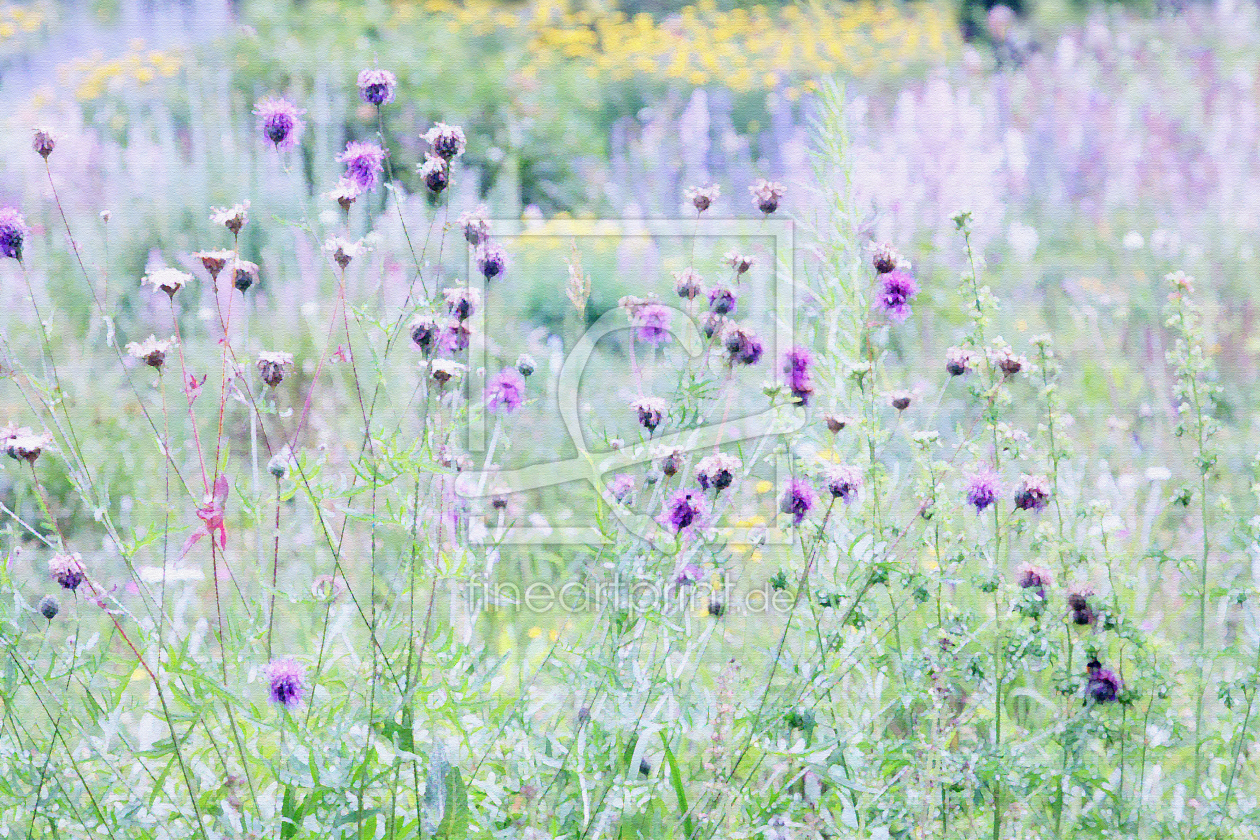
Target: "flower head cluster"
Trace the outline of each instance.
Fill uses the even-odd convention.
[[[524,377],[513,367],[506,367],[493,377],[487,387],[487,408],[493,411],[501,411],[509,413],[519,408],[524,401],[525,383]]]
[[[257,365],[262,379],[268,386],[277,387],[283,380],[286,368],[292,367],[295,359],[291,353],[280,351],[263,351],[259,353]]]
[[[238,236],[240,232],[248,222],[248,212],[250,205],[249,199],[240,203],[224,208],[218,208],[212,207],[210,219],[213,223],[222,225],[228,229],[234,236]]]
[[[428,142],[434,155],[448,162],[464,153],[466,146],[466,138],[461,127],[448,125],[442,122],[438,122],[423,135],[423,139]]]
[[[378,143],[363,141],[352,141],[347,143],[345,150],[336,157],[337,162],[346,164],[346,170],[343,180],[347,186],[351,186],[357,190],[357,194],[369,192],[378,186],[384,167],[384,161],[387,153]]]
[[[52,435],[47,433],[39,434],[33,433],[28,427],[17,427],[11,423],[0,429],[0,446],[8,456],[16,460],[25,460],[32,464],[37,460],[44,450],[53,443]]]
[[[687,268],[674,273],[675,283],[675,290],[679,297],[689,300],[693,300],[698,296],[704,295],[704,287],[701,275],[692,268]]]
[[[684,453],[680,448],[674,447],[665,449],[660,452],[659,468],[662,474],[668,477],[672,477],[677,474],[681,470],[684,460]]]
[[[167,352],[177,345],[176,337],[160,340],[152,335],[140,343],[131,342],[126,345],[126,349],[129,355],[144,362],[148,366],[161,370],[164,364]]]
[[[468,319],[476,310],[480,303],[480,292],[476,289],[469,287],[452,287],[442,291],[450,314],[462,321]]]
[[[979,513],[994,504],[999,494],[1000,486],[998,477],[992,471],[983,470],[970,476],[967,487],[966,496],[967,502]]]
[[[1092,658],[1087,664],[1087,674],[1086,699],[1095,703],[1105,703],[1115,701],[1124,684],[1113,671],[1102,668],[1101,664],[1096,658]]]
[[[357,81],[361,99],[366,103],[377,106],[388,104],[394,100],[397,80],[394,74],[389,71],[381,69],[364,69],[358,74]]]
[[[760,212],[767,214],[773,213],[778,209],[780,201],[787,188],[781,183],[767,180],[763,178],[758,180],[749,187],[753,202]]]
[[[879,291],[878,304],[894,322],[904,322],[911,314],[910,303],[918,291],[917,281],[908,273],[899,268],[879,275]]]
[[[1014,497],[1015,507],[1020,510],[1039,512],[1047,506],[1050,500],[1051,494],[1050,482],[1045,476],[1037,475],[1023,475]]]
[[[1019,568],[1017,582],[1021,589],[1028,590],[1033,590],[1035,595],[1041,599],[1045,598],[1045,587],[1052,585],[1053,580],[1052,575],[1046,568],[1028,563],[1024,563]]]
[[[677,491],[667,502],[663,516],[664,523],[673,529],[677,533],[681,533],[686,529],[702,522],[707,512],[707,507],[702,491],[693,489]]]
[[[807,405],[814,391],[810,371],[813,360],[810,352],[806,347],[796,346],[788,350],[785,355],[783,368],[788,388],[802,406]]]
[[[717,453],[701,459],[696,468],[696,480],[704,490],[712,489],[719,492],[727,488],[733,483],[735,476],[742,468],[742,462],[738,457],[722,453]]]
[[[284,98],[267,98],[257,103],[253,112],[259,119],[259,124],[265,138],[279,150],[288,150],[294,148],[299,141],[305,124],[300,118],[304,111]]]
[[[12,207],[0,208],[0,256],[21,261],[24,242],[30,231],[22,214]]]
[[[788,481],[780,499],[780,510],[785,514],[791,514],[794,525],[800,525],[814,505],[816,498],[814,491],[807,480],[796,478]]]
[[[961,376],[974,369],[974,352],[958,347],[951,347],[946,352],[945,368],[951,376]]]
[[[269,698],[271,702],[284,707],[289,710],[295,709],[301,702],[307,688],[305,668],[293,659],[285,658],[271,661],[266,667],[264,673],[269,685]]]
[[[849,465],[833,465],[826,470],[824,478],[828,490],[833,498],[839,499],[847,505],[855,501],[864,479],[862,473],[857,467]]]
[[[730,364],[742,364],[748,366],[756,364],[760,359],[763,353],[763,346],[759,338],[750,330],[733,323],[729,323],[723,332],[722,339]]]
[[[630,402],[630,407],[636,410],[638,415],[638,423],[651,434],[660,425],[668,408],[668,404],[661,398],[649,396],[641,396]]]
[[[86,579],[86,569],[82,561],[82,556],[76,553],[54,555],[48,562],[49,576],[65,589],[72,591],[76,590]]]
[[[708,210],[720,194],[720,187],[716,184],[711,184],[704,186],[695,186],[688,188],[685,192],[686,199],[700,213]]]

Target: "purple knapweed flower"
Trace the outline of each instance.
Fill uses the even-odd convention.
[[[687,268],[674,273],[675,283],[675,290],[679,297],[691,300],[704,294],[704,289],[702,276],[692,268]]]
[[[502,247],[495,242],[486,239],[476,250],[475,259],[481,274],[489,281],[501,276],[506,268],[506,253]]]
[[[636,410],[640,425],[651,433],[660,425],[669,405],[661,398],[648,396],[641,396],[631,402],[630,407]]]
[[[1095,594],[1093,588],[1083,583],[1075,583],[1069,589],[1067,596],[1067,601],[1073,623],[1081,626],[1093,624],[1097,617],[1088,600],[1089,597]]]
[[[0,256],[21,261],[24,242],[30,231],[21,213],[11,207],[0,208]]]
[[[656,303],[647,303],[634,309],[630,319],[635,328],[635,334],[638,340],[653,346],[659,346],[667,342],[670,336],[669,326],[671,317],[671,310],[662,304]]]
[[[635,482],[633,476],[623,473],[614,475],[607,483],[607,488],[609,492],[615,500],[621,503],[625,503],[633,493],[635,489]]]
[[[467,323],[457,318],[451,317],[440,329],[438,336],[438,346],[441,351],[454,354],[467,350],[470,344],[471,330]]]
[[[905,321],[911,313],[910,302],[918,291],[918,286],[914,278],[908,273],[898,268],[878,275],[880,286],[878,304],[888,315],[893,320],[900,323]]]
[[[730,315],[735,311],[737,303],[737,295],[735,291],[722,286],[712,288],[709,293],[709,309],[714,313],[725,316]]]
[[[491,410],[502,410],[509,413],[520,407],[524,400],[525,381],[523,376],[513,367],[508,367],[501,370],[491,381],[487,387],[487,407]]]
[[[465,211],[458,217],[457,224],[462,230],[466,241],[474,247],[489,239],[490,233],[490,226],[487,217],[488,211],[484,205],[472,211]]]
[[[363,141],[352,141],[347,143],[345,150],[336,157],[337,161],[346,164],[347,169],[344,177],[361,192],[371,191],[378,186],[384,167],[384,160],[387,153],[381,146],[373,142]]]
[[[952,376],[961,376],[972,370],[974,366],[974,354],[969,350],[958,347],[951,347],[946,351],[945,360],[945,366],[948,373]]]
[[[48,566],[50,577],[67,590],[74,591],[86,580],[86,571],[81,556],[77,553],[54,555],[48,562]]]
[[[763,347],[761,342],[752,331],[731,323],[725,330],[723,334],[723,344],[728,355],[728,362],[733,365],[737,363],[750,366],[756,364],[761,358],[763,351]]]
[[[973,505],[978,514],[996,502],[999,492],[999,479],[992,471],[983,471],[974,474],[969,478],[966,496],[968,504]]]
[[[684,195],[687,200],[700,214],[709,209],[720,194],[720,187],[716,184],[711,184],[704,186],[693,186],[685,190]]]
[[[673,583],[676,591],[680,587],[693,585],[699,582],[703,576],[703,571],[697,564],[689,562],[680,566],[675,572],[673,576]]]
[[[678,534],[695,524],[702,519],[706,511],[706,507],[702,491],[698,490],[680,490],[673,495],[667,504],[664,515],[665,523]]]
[[[748,187],[752,197],[753,204],[764,214],[774,213],[778,208],[782,197],[786,191],[786,187],[781,183],[767,180],[763,178]]]
[[[827,488],[833,498],[838,498],[847,505],[855,501],[864,479],[861,471],[856,467],[848,465],[835,465],[828,468],[824,477]]]
[[[411,336],[414,344],[421,350],[427,353],[433,350],[438,343],[441,331],[441,327],[436,319],[432,315],[422,314],[416,317],[410,325]]]
[[[1049,480],[1044,476],[1023,475],[1014,497],[1015,507],[1020,510],[1039,512],[1047,506],[1050,500],[1051,493]]]
[[[462,154],[466,147],[466,139],[461,127],[438,122],[421,137],[430,144],[433,154],[447,162]]]
[[[419,174],[429,190],[434,193],[440,193],[446,189],[450,181],[450,173],[447,161],[441,157],[431,153],[426,153],[425,160],[418,168]]]
[[[783,367],[787,384],[793,395],[802,406],[807,405],[814,390],[809,369],[812,363],[812,355],[808,349],[797,345],[786,352]]]
[[[891,244],[885,242],[872,245],[872,264],[878,274],[885,274],[904,266],[904,260]]]
[[[301,702],[306,689],[305,667],[293,659],[285,658],[271,661],[264,669],[265,676],[269,684],[269,698],[271,702],[284,707],[288,710],[295,709]]]
[[[1086,694],[1087,702],[1103,703],[1115,701],[1123,686],[1122,680],[1112,671],[1101,667],[1101,663],[1096,659],[1091,659],[1087,664],[1087,670],[1088,680],[1086,688]]]
[[[701,459],[696,468],[696,478],[701,487],[706,490],[712,489],[719,492],[727,488],[733,483],[735,475],[742,469],[742,461],[737,457],[719,452]]]
[[[443,290],[442,294],[445,299],[449,313],[460,320],[467,320],[476,311],[481,299],[479,290],[471,287],[454,287]]]
[[[253,112],[259,119],[260,126],[265,138],[279,150],[288,150],[294,148],[300,139],[305,124],[299,117],[306,112],[284,98],[267,98],[258,102]]]
[[[1023,563],[1018,569],[1018,577],[1017,582],[1021,589],[1034,590],[1034,594],[1041,599],[1045,599],[1045,587],[1052,585],[1052,574],[1046,568],[1027,563]]]
[[[370,105],[380,106],[388,104],[394,100],[397,79],[394,74],[389,71],[381,69],[363,69],[357,77],[357,83],[362,100]]]
[[[794,525],[799,525],[815,504],[815,494],[813,489],[807,481],[803,479],[796,478],[788,481],[780,500],[780,508],[781,512],[792,515]]]

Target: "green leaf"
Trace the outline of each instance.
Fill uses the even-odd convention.
[[[670,780],[678,801],[679,811],[684,815],[684,831],[687,838],[693,837],[693,823],[689,811],[686,793],[681,774],[674,756],[670,747],[666,733],[663,730],[660,734],[664,749],[665,758],[670,770]]]

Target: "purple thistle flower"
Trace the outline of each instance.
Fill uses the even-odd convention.
[[[1086,688],[1086,696],[1087,702],[1091,700],[1096,703],[1103,703],[1115,701],[1123,685],[1119,677],[1112,671],[1101,667],[1101,663],[1096,659],[1091,659],[1087,664],[1087,670],[1088,680]]]
[[[0,208],[0,256],[21,261],[24,242],[30,231],[21,213],[11,207]]]
[[[386,151],[376,143],[364,141],[352,141],[347,143],[346,149],[335,158],[346,165],[345,179],[355,185],[360,192],[367,192],[376,188],[380,180],[380,176],[383,171]]]
[[[728,360],[731,365],[738,363],[750,366],[756,364],[761,358],[763,351],[762,343],[751,331],[732,323],[723,333],[723,343],[728,355]]]
[[[441,328],[436,319],[429,315],[422,315],[416,317],[410,326],[413,343],[422,351],[429,353],[439,341]]]
[[[487,408],[493,411],[501,409],[508,414],[520,407],[524,400],[525,379],[514,367],[508,367],[501,370],[491,381],[487,387]]]
[[[700,274],[690,267],[674,273],[675,281],[675,289],[679,297],[692,300],[704,293],[703,280]]]
[[[659,346],[667,342],[670,336],[669,327],[671,316],[671,310],[662,304],[656,303],[648,303],[634,309],[630,319],[636,330],[636,335],[639,340],[653,346]]]
[[[974,507],[979,514],[995,502],[999,493],[999,479],[992,471],[984,471],[972,475],[969,479],[966,497],[968,503]]]
[[[897,322],[904,322],[910,315],[910,301],[918,293],[918,286],[914,278],[908,273],[898,268],[879,275],[880,291],[878,305],[886,311],[891,319]]]
[[[813,388],[809,369],[812,362],[812,355],[808,349],[797,345],[785,353],[784,371],[789,389],[802,406],[807,405],[813,392]]]
[[[470,342],[471,330],[466,323],[457,318],[450,318],[442,328],[438,338],[438,346],[443,352],[455,354],[468,349]]]
[[[449,184],[450,178],[449,168],[446,160],[431,153],[426,153],[425,162],[418,167],[419,173],[426,186],[431,192],[440,193],[446,189]]]
[[[74,591],[86,580],[86,571],[80,555],[76,553],[69,554],[57,554],[48,561],[48,566],[50,577],[67,590]]]
[[[1018,584],[1021,588],[1026,590],[1030,589],[1035,590],[1035,595],[1041,599],[1045,599],[1045,587],[1050,586],[1053,579],[1051,573],[1043,567],[1025,563],[1020,566],[1018,570],[1019,575]]]
[[[357,78],[357,82],[362,100],[369,104],[377,106],[388,104],[394,100],[397,79],[390,71],[379,69],[365,69],[360,72]]]
[[[666,506],[664,517],[666,524],[673,528],[676,533],[680,533],[703,518],[706,512],[706,507],[702,491],[698,490],[680,490],[673,495]]]
[[[290,150],[296,146],[305,125],[299,116],[306,112],[284,98],[267,98],[257,103],[253,112],[259,119],[260,126],[265,137],[279,150]]]
[[[635,484],[633,476],[623,473],[614,476],[607,482],[607,488],[612,496],[619,502],[624,503],[633,493],[635,489]]]
[[[697,564],[689,562],[679,567],[673,577],[673,583],[676,591],[680,587],[693,585],[699,582],[703,575],[703,571]]]
[[[718,315],[730,315],[735,311],[737,302],[737,294],[729,288],[719,286],[712,289],[709,293],[709,309]]]
[[[829,468],[824,475],[827,484],[827,488],[833,498],[838,498],[847,505],[851,504],[857,497],[858,491],[863,483],[863,477],[861,471],[856,467],[848,465],[836,465]]]
[[[457,126],[452,126],[442,122],[438,122],[433,126],[421,137],[430,144],[433,154],[447,162],[464,153],[466,146],[466,139],[461,127]]]
[[[1094,590],[1088,584],[1078,583],[1072,585],[1069,589],[1067,597],[1068,607],[1072,614],[1073,623],[1081,626],[1093,624],[1096,619],[1096,615],[1089,603],[1088,598],[1094,594]]]
[[[506,253],[502,247],[495,242],[486,239],[476,250],[475,257],[480,273],[485,277],[487,281],[492,280],[502,275],[506,267]]]
[[[1037,476],[1023,475],[1015,496],[1015,507],[1020,510],[1039,512],[1047,506],[1051,495],[1049,481],[1045,476]]]
[[[799,525],[815,504],[815,494],[813,489],[806,480],[797,478],[789,480],[780,500],[780,508],[781,512],[792,515],[794,525]]]
[[[662,398],[647,396],[640,396],[630,403],[630,407],[636,410],[640,425],[651,433],[660,425],[669,406]]]
[[[477,289],[469,287],[452,287],[442,291],[445,299],[449,313],[460,320],[467,320],[476,310],[480,302],[480,294]]]
[[[293,659],[286,658],[271,661],[263,670],[269,685],[269,698],[272,703],[283,706],[289,710],[295,709],[301,702],[306,689],[305,667]]]

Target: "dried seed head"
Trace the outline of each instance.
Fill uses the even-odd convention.
[[[351,262],[366,252],[367,248],[361,240],[351,241],[341,236],[332,236],[324,244],[323,249],[330,254],[338,266],[344,271]]]
[[[38,603],[37,608],[46,620],[51,621],[56,617],[60,610],[60,604],[57,598],[50,594],[43,597]]]
[[[906,268],[904,260],[891,244],[885,242],[872,245],[872,263],[877,273],[882,274],[890,272],[900,268]]]
[[[269,386],[274,388],[280,384],[284,379],[286,368],[292,367],[294,359],[291,353],[280,351],[264,351],[259,353],[257,365],[262,379]]]
[[[212,212],[210,218],[213,223],[224,225],[234,236],[238,236],[241,230],[248,223],[248,210],[251,202],[246,200],[240,203],[227,208],[211,208]]]
[[[833,413],[824,414],[824,420],[829,431],[833,434],[837,434],[845,428],[851,421],[847,416]]]
[[[175,337],[163,340],[159,340],[152,335],[141,343],[130,342],[125,346],[129,355],[144,362],[148,366],[161,370],[164,364],[167,352],[177,345]]]
[[[651,433],[660,425],[669,406],[663,399],[649,396],[641,396],[631,402],[629,406],[637,411],[640,425]]]
[[[450,176],[448,162],[444,158],[432,153],[426,153],[425,161],[418,166],[419,174],[429,190],[437,195],[446,189],[449,184]]]
[[[720,188],[716,183],[704,186],[695,186],[688,188],[685,192],[686,199],[701,213],[709,209],[720,194]]]
[[[56,142],[53,136],[45,129],[36,129],[34,133],[33,146],[34,150],[38,153],[46,160],[51,154],[55,148]]]
[[[487,217],[488,212],[484,204],[473,211],[466,211],[459,216],[457,224],[462,230],[466,241],[474,247],[489,239],[490,233],[490,226]]]
[[[905,390],[898,390],[892,392],[889,396],[889,402],[892,407],[899,411],[905,411],[911,404],[912,400],[912,396],[910,392]]]
[[[429,143],[435,156],[449,162],[464,152],[466,147],[466,139],[461,127],[438,122],[423,135],[423,139]]]
[[[735,270],[737,276],[748,272],[755,263],[754,257],[740,254],[734,251],[729,251],[724,256],[725,261]]]
[[[233,286],[244,295],[257,281],[259,276],[259,266],[252,262],[238,259],[233,262]]]
[[[236,254],[233,250],[222,249],[216,250],[195,252],[190,256],[200,261],[202,265],[215,281],[225,266],[235,259]]]

